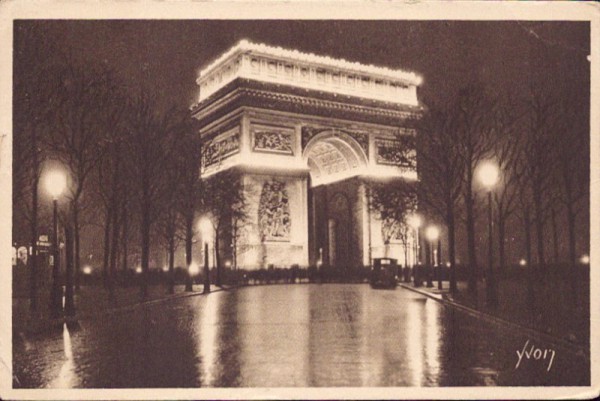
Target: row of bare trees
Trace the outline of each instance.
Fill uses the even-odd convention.
[[[148,275],[151,247],[158,244],[168,249],[170,273],[173,278],[175,249],[180,241],[185,242],[187,265],[191,264],[195,214],[202,205],[201,183],[198,178],[201,154],[200,138],[187,110],[162,110],[150,93],[139,88],[125,88],[112,71],[77,60],[66,51],[56,48],[44,33],[43,25],[34,28],[19,26],[16,32],[16,40],[33,46],[19,46],[15,59],[14,103],[13,196],[14,213],[13,232],[17,236],[24,230],[23,222],[27,223],[32,253],[29,258],[30,272],[30,310],[39,313],[39,283],[40,264],[37,245],[41,225],[47,225],[50,214],[43,184],[44,174],[49,169],[61,169],[67,177],[68,185],[59,202],[62,227],[67,235],[66,263],[75,276],[65,280],[78,288],[81,280],[82,262],[81,232],[85,226],[102,227],[104,233],[102,271],[104,284],[113,300],[119,266],[123,269],[134,267],[128,261],[133,248],[141,254],[141,297],[148,296]],[[172,279],[168,291],[174,291]],[[191,290],[191,280],[186,287]]]
[[[476,226],[482,189],[476,179],[477,169],[482,161],[493,160],[500,169],[500,181],[493,190],[494,210],[494,223],[497,234],[498,264],[500,269],[505,268],[508,221],[519,218],[525,238],[520,250],[526,254],[526,263],[542,273],[548,265],[545,246],[548,233],[552,230],[555,249],[557,245],[556,215],[562,210],[566,216],[568,231],[568,262],[575,270],[576,264],[577,217],[586,210],[585,199],[589,192],[589,152],[588,107],[585,96],[576,96],[563,92],[552,93],[546,89],[532,87],[525,96],[519,98],[509,95],[490,94],[482,85],[472,85],[459,91],[453,100],[444,104],[428,103],[428,110],[419,122],[418,149],[420,181],[419,194],[422,207],[447,227],[449,259],[452,266],[456,266],[456,239],[457,223],[463,221],[467,243],[467,263],[470,269],[469,290],[476,293],[476,281],[479,275],[477,256],[477,237]],[[570,274],[573,297],[577,296],[577,273]],[[532,257],[535,241],[536,259]],[[455,282],[450,287],[455,290]]]

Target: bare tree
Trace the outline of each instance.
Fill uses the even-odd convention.
[[[372,211],[376,213],[383,226],[384,242],[387,248],[392,240],[400,240],[406,248],[408,242],[406,226],[408,216],[416,210],[417,202],[416,191],[417,193],[416,184],[403,181],[381,183],[371,182],[369,185],[370,200],[369,205]]]
[[[55,129],[48,142],[48,146],[57,159],[68,168],[71,184],[68,195],[70,206],[74,243],[75,275],[77,282],[80,272],[80,245],[81,213],[92,197],[88,195],[84,196],[94,170],[110,148],[110,143],[114,139],[110,131],[117,129],[115,123],[121,112],[115,97],[117,93],[117,84],[112,74],[105,70],[97,70],[86,65],[79,64],[67,57],[65,68],[60,73],[59,78],[62,84],[59,95],[60,101],[55,118]]]
[[[174,293],[174,255],[180,239],[184,239],[186,243],[186,260],[188,269],[192,259],[193,227],[195,208],[200,201],[197,192],[198,184],[199,166],[194,167],[194,160],[199,160],[198,140],[194,137],[190,127],[190,123],[188,114],[182,114],[179,118],[174,129],[176,133],[176,146],[170,158],[166,160],[166,169],[163,179],[165,180],[163,188],[164,194],[162,211],[159,223],[160,234],[168,251],[169,271],[169,293]],[[191,277],[189,273],[186,282],[186,290],[191,291]]]
[[[38,258],[39,202],[39,187],[43,164],[48,154],[44,142],[52,127],[52,118],[56,107],[60,84],[56,77],[60,53],[47,33],[43,24],[35,25],[15,21],[15,38],[13,96],[13,161],[12,170],[13,188],[12,199],[14,220],[21,217],[29,224],[29,241],[31,245],[31,254],[28,260],[30,271],[29,286],[30,312],[35,315],[38,311],[38,290],[39,262]],[[13,223],[13,230],[18,229],[18,224]]]
[[[174,112],[171,110],[167,112],[160,112],[148,94],[142,92],[132,100],[129,109],[129,122],[130,136],[128,153],[131,159],[132,175],[135,187],[135,197],[138,201],[142,276],[140,292],[142,299],[146,299],[148,295],[148,285],[149,263],[152,227],[160,215],[161,202],[164,196],[164,176],[168,168],[168,163],[177,148],[173,120]]]
[[[429,108],[419,123],[419,132],[417,144],[418,166],[421,178],[419,189],[419,200],[444,221],[448,231],[448,244],[449,260],[451,265],[450,276],[450,291],[457,292],[455,273],[456,259],[456,221],[457,209],[463,185],[464,167],[460,150],[457,146],[458,140],[458,131],[456,117],[451,108],[430,103]]]
[[[247,210],[246,197],[243,184],[240,173],[232,169],[229,169],[213,175],[205,179],[203,183],[203,211],[209,215],[214,229],[214,245],[215,249],[217,274],[216,279],[216,285],[222,285],[222,268],[221,263],[222,249],[228,243],[221,243],[222,239],[231,240],[232,224],[237,224],[248,219]]]
[[[531,207],[535,229],[537,256],[537,265],[539,272],[545,268],[544,234],[544,228],[548,217],[549,207],[551,203],[551,197],[553,169],[555,164],[553,159],[554,147],[552,131],[552,127],[555,122],[556,100],[546,92],[538,88],[532,88],[526,101],[528,113],[525,118],[525,136],[522,148],[522,161],[524,165],[524,178],[530,190],[531,200]]]
[[[186,265],[188,269],[192,262],[192,255],[194,231],[194,225],[195,215],[202,201],[202,183],[199,177],[202,157],[202,148],[200,136],[190,118],[186,116],[181,120],[180,127],[180,149],[176,155],[177,166],[181,174],[179,178],[180,183],[179,192],[179,211],[183,224],[183,228],[185,243]],[[186,280],[186,291],[192,291],[192,277],[188,274]]]
[[[498,233],[499,265],[500,271],[504,270],[506,264],[505,259],[506,228],[509,219],[516,212],[519,190],[519,179],[522,173],[522,166],[519,162],[520,150],[523,140],[519,127],[519,123],[524,114],[520,110],[520,106],[508,95],[495,107],[492,117],[492,129],[493,135],[492,140],[494,144],[493,155],[500,171],[500,181],[494,191],[495,217]]]
[[[573,95],[564,98],[558,105],[559,124],[555,125],[554,135],[555,143],[554,151],[559,181],[559,199],[565,208],[567,220],[568,232],[569,263],[571,267],[570,281],[572,300],[575,305],[578,301],[578,289],[576,243],[576,231],[578,215],[589,209],[583,206],[584,202],[589,196],[589,153],[590,148],[589,139],[589,113],[588,115],[589,105],[587,98]]]
[[[477,277],[479,273],[477,261],[475,224],[477,214],[476,207],[476,195],[474,185],[476,168],[480,162],[489,156],[493,143],[490,139],[491,133],[491,115],[494,108],[494,103],[485,92],[481,85],[473,84],[460,90],[453,107],[456,120],[455,127],[458,147],[463,163],[463,199],[465,210],[465,223],[467,238],[468,256],[470,269],[469,284],[469,291],[475,294],[477,290]]]

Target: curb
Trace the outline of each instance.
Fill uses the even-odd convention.
[[[403,283],[398,283],[399,287],[418,293],[434,300],[446,306],[450,306],[474,317],[478,317],[496,324],[505,326],[522,331],[534,338],[542,339],[547,342],[573,351],[578,355],[583,356],[586,360],[590,361],[590,350],[589,346],[573,343],[558,337],[553,336],[538,330],[513,322],[498,317],[472,308],[444,298],[440,295],[427,292]]]

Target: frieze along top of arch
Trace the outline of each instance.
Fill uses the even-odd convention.
[[[223,54],[207,67],[200,72],[197,82],[200,88],[198,103],[203,101],[235,79],[240,78],[321,91],[325,92],[412,106],[418,106],[417,89],[421,82],[421,77],[416,73],[363,64],[281,48],[241,41]]]

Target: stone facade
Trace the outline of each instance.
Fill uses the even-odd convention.
[[[228,260],[235,259],[238,268],[252,269],[326,264],[341,267],[370,266],[372,257],[389,256],[404,261],[404,246],[394,238],[386,242],[386,226],[369,210],[368,187],[369,180],[417,180],[413,123],[421,111],[416,98],[417,75],[367,66],[248,43],[238,45],[204,70],[198,80],[200,87],[199,101],[192,109],[200,124],[200,134],[205,142],[201,176],[205,178],[231,168],[242,172],[248,219],[241,226],[232,251],[236,256],[224,255]]]

